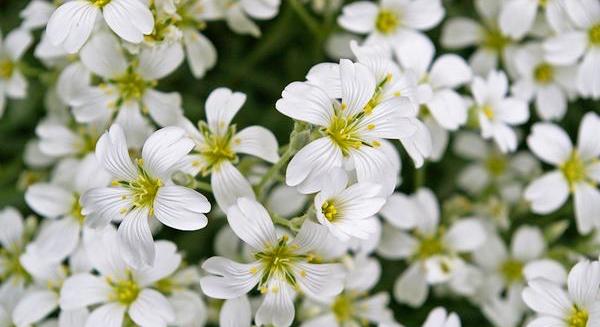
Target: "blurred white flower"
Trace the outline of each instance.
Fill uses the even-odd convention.
[[[28,84],[26,79],[19,68],[20,60],[30,46],[33,40],[31,35],[27,30],[16,29],[8,33],[3,40],[0,33],[0,118],[2,117],[6,104],[6,98],[18,99],[22,99],[26,97]]]

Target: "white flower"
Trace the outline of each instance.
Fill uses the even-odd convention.
[[[389,224],[383,228],[383,236],[378,248],[378,253],[384,257],[396,259],[403,258],[409,259],[410,266],[397,280],[394,287],[394,297],[400,302],[416,307],[421,306],[427,298],[428,292],[428,284],[436,284],[448,282],[454,277],[455,273],[465,267],[465,263],[458,254],[472,252],[482,245],[486,238],[486,233],[481,223],[475,218],[467,218],[456,221],[447,231],[439,226],[440,215],[438,202],[434,194],[429,189],[420,189],[417,193],[410,197],[397,193],[391,196],[382,210],[381,214]],[[410,229],[414,227],[414,233],[410,234],[400,229]]]
[[[126,140],[120,125],[114,125],[100,139],[96,146],[96,155],[98,160],[115,179],[112,187],[94,188],[83,194],[80,200],[83,207],[82,214],[86,216],[86,223],[93,227],[105,226],[112,220],[123,220],[119,228],[119,239],[125,261],[136,268],[153,264],[155,251],[148,220],[154,217],[167,226],[182,230],[196,230],[206,226],[208,220],[204,214],[210,210],[210,203],[203,195],[191,189],[175,185],[170,181],[170,175],[175,164],[192,149],[193,143],[185,134],[183,129],[176,127],[163,128],[152,134],[146,141],[143,147],[141,157],[134,163],[128,154]]]
[[[181,97],[177,92],[164,93],[154,89],[159,79],[163,78],[175,70],[184,59],[183,50],[179,44],[163,44],[152,47],[146,47],[142,48],[136,60],[128,62],[117,39],[109,33],[98,33],[81,50],[81,60],[85,67],[102,78],[104,82],[97,86],[85,88],[74,95],[69,104],[73,107],[73,114],[78,122],[106,122],[111,120],[114,111],[119,111],[115,121],[128,129],[139,130],[145,128],[148,123],[141,114],[148,114],[160,126],[174,125],[183,114],[181,106]]]
[[[600,2],[592,0],[576,0],[564,2],[564,5],[567,13],[575,26],[575,28],[559,34],[545,41],[544,48],[546,51],[546,61],[559,65],[568,65],[576,63],[580,58],[584,58],[578,68],[576,84],[579,91],[584,97],[589,97],[596,99],[600,98]]]
[[[377,181],[383,184],[391,176],[383,177],[393,166],[390,158],[381,148],[381,139],[398,139],[412,136],[417,130],[414,106],[407,97],[394,97],[380,102],[376,78],[365,65],[342,59],[339,65],[340,92],[341,102],[329,95],[324,89],[306,82],[294,82],[286,87],[276,105],[277,110],[291,118],[307,122],[319,127],[322,137],[310,143],[299,151],[291,160],[286,170],[286,183],[291,186],[297,186],[302,193],[314,193],[320,189],[322,181],[320,177],[347,162],[355,168],[359,182]]]
[[[181,125],[195,144],[194,152],[184,158],[180,168],[185,172],[195,176],[200,173],[204,176],[211,173],[211,186],[216,200],[222,211],[227,212],[229,207],[234,204],[238,197],[255,198],[254,192],[249,182],[234,165],[238,162],[238,154],[246,154],[255,156],[273,164],[279,160],[277,140],[271,131],[259,126],[251,126],[236,132],[236,126],[231,124],[233,118],[241,108],[246,99],[245,94],[232,91],[226,88],[218,88],[209,95],[205,105],[207,122],[200,121],[197,128],[188,120],[179,121]]]
[[[482,24],[470,18],[462,17],[455,17],[450,19],[445,23],[440,40],[443,47],[450,49],[461,49],[466,47],[477,46],[477,50],[469,57],[469,62],[475,74],[484,75],[498,67],[500,57],[511,77],[514,71],[513,56],[516,49],[515,40],[502,32],[498,26],[498,19],[503,1],[493,0],[474,0],[475,8],[482,20]]]
[[[35,129],[36,134],[39,138],[39,149],[45,154],[52,157],[59,158],[85,156],[93,152],[97,141],[101,132],[101,127],[93,125],[80,125],[76,128],[72,128],[65,122],[53,120],[48,120],[40,123]]]
[[[121,38],[132,43],[140,43],[145,35],[149,34],[153,31],[154,20],[151,12],[146,2],[137,0],[75,0],[64,3],[54,11],[47,24],[46,32],[54,45],[61,46],[70,53],[77,53],[91,35],[98,16],[102,16],[107,25]]]
[[[257,38],[262,34],[259,28],[250,18],[261,20],[271,19],[277,15],[282,0],[207,0],[206,3],[207,7],[211,8],[214,14],[206,19],[225,19],[230,29],[239,34],[249,34]]]
[[[589,113],[584,116],[579,126],[578,145],[574,148],[568,135],[558,126],[548,123],[538,123],[533,126],[532,131],[527,140],[530,150],[543,161],[558,168],[531,182],[527,188],[524,195],[527,200],[531,202],[531,208],[535,213],[546,214],[553,212],[564,204],[568,198],[570,193],[574,194],[576,223],[579,233],[586,234],[599,225],[600,203],[600,193],[595,185],[600,181],[600,164],[597,159],[600,154],[600,144],[597,137],[597,132],[600,127],[600,119],[595,113]]]
[[[314,204],[317,219],[322,225],[326,226],[333,236],[344,242],[348,241],[352,237],[366,239],[376,231],[371,229],[372,224],[367,220],[378,212],[385,203],[385,198],[379,196],[381,186],[377,184],[367,183],[358,183],[348,186],[348,177],[346,172],[341,169],[336,169],[328,176],[324,177],[326,180],[321,191],[314,197]]]
[[[22,216],[14,207],[7,207],[0,210],[0,244],[2,248],[0,252],[0,286],[0,298],[6,297],[17,294],[22,292],[29,276],[23,267],[20,261],[20,257],[29,241],[29,236],[26,232],[26,227]]]
[[[528,323],[527,327],[557,326],[555,327],[594,326],[600,323],[598,293],[600,281],[600,264],[596,261],[592,262],[586,261],[578,262],[571,270],[568,275],[567,292],[559,284],[540,278],[528,282],[529,286],[522,292],[524,302],[538,315],[535,319]]]
[[[4,39],[0,36],[0,117],[2,117],[6,103],[6,97],[17,99],[24,99],[27,93],[27,81],[21,72],[18,65],[22,57],[33,41],[31,34],[28,31],[17,29],[10,32]]]
[[[459,317],[455,312],[448,313],[445,308],[441,307],[437,307],[430,312],[426,320],[421,327],[461,327],[461,322]]]
[[[515,66],[519,77],[512,86],[512,93],[521,98],[529,102],[535,99],[535,105],[538,115],[545,120],[560,120],[566,114],[568,97],[573,94],[576,89],[576,74],[577,70],[575,65],[565,66],[559,66],[551,64],[545,61],[544,56],[544,52],[539,44],[533,44],[520,49],[515,56]]]
[[[117,233],[112,227],[108,227],[95,239],[88,241],[87,246],[94,269],[99,272],[100,277],[89,273],[81,273],[75,274],[65,280],[60,293],[60,304],[61,310],[75,310],[97,305],[91,312],[85,326],[121,327],[123,323],[126,312],[128,321],[132,321],[139,326],[165,326],[175,321],[175,315],[172,307],[166,297],[152,285],[157,282],[171,275],[180,265],[181,259],[174,244],[167,241],[156,241],[155,265],[151,268],[142,270],[132,269],[128,267],[121,257]]]
[[[340,264],[310,264],[310,252],[319,249],[328,231],[322,226],[306,221],[297,236],[292,241],[285,235],[278,239],[276,235],[274,226],[266,210],[257,202],[244,198],[239,198],[236,205],[229,209],[227,219],[234,232],[245,242],[252,247],[255,261],[247,264],[241,264],[222,257],[212,257],[205,261],[201,267],[211,275],[202,278],[200,284],[204,293],[213,298],[232,299],[246,294],[257,286],[264,296],[264,300],[256,313],[255,320],[257,325],[291,326],[295,312],[293,301],[298,289],[308,295],[315,297],[331,297],[341,292],[344,275]]]
[[[366,43],[376,43],[383,42],[392,46],[405,44],[417,35],[423,37],[423,35],[420,31],[428,30],[436,26],[442,19],[445,12],[440,0],[382,0],[377,3],[366,1],[358,1],[344,6],[342,10],[342,14],[338,19],[338,23],[345,29],[355,33],[368,34]]]
[[[564,10],[565,2],[558,0],[547,0],[543,2],[532,0],[509,0],[503,2],[498,21],[500,28],[504,34],[515,39],[522,39],[527,33],[533,29],[539,8],[543,9],[544,13],[545,22],[547,22],[554,31],[559,32],[564,30],[569,26],[568,19]]]
[[[28,5],[20,12],[19,16],[23,19],[21,27],[28,30],[37,29],[45,26],[56,8],[55,4],[49,1],[43,0],[33,0],[28,3]]]
[[[515,151],[517,147],[517,137],[511,126],[523,124],[529,119],[529,110],[527,104],[523,100],[513,97],[507,97],[508,87],[508,81],[506,75],[501,71],[491,71],[485,80],[480,77],[475,77],[471,85],[471,89],[475,102],[475,108],[481,131],[482,136],[487,139],[492,138],[503,153]]]

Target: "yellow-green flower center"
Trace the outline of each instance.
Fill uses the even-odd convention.
[[[3,79],[9,79],[12,75],[14,71],[14,63],[11,61],[7,59],[4,59],[0,60],[0,78]]]
[[[158,281],[154,284],[154,287],[159,291],[164,294],[170,294],[177,288],[177,284],[170,278],[165,278]]]
[[[566,320],[568,327],[586,327],[588,321],[589,315],[586,309],[581,309],[575,305],[574,305],[572,309],[572,311],[570,315]]]
[[[141,99],[144,94],[146,89],[156,86],[156,81],[150,81],[144,80],[142,76],[134,71],[131,67],[124,75],[114,80],[114,84],[115,83],[119,92],[120,97],[123,101],[132,100],[137,100]]]
[[[380,32],[384,34],[389,34],[395,31],[399,25],[399,18],[397,13],[393,11],[384,9],[379,11],[376,20],[376,29]]]
[[[137,298],[141,290],[139,286],[132,278],[131,273],[126,280],[114,281],[109,278],[108,281],[109,284],[112,288],[112,293],[109,298],[113,301],[116,301],[124,305],[129,305],[134,302]]]
[[[420,241],[419,245],[417,250],[416,257],[421,260],[429,258],[436,255],[444,253],[445,249],[442,240],[442,231],[440,231],[434,235],[428,236],[419,236],[417,235]]]
[[[95,6],[99,8],[102,8],[111,2],[111,0],[90,0],[91,3]]]
[[[154,200],[157,194],[159,189],[163,186],[163,182],[158,178],[149,175],[143,167],[143,160],[138,159],[137,163],[138,167],[138,178],[132,181],[119,181],[115,182],[116,185],[120,185],[130,190],[131,201],[133,205],[133,208],[145,208],[149,209],[149,214],[152,215],[153,213]],[[130,208],[125,208],[123,214]]]
[[[352,297],[345,293],[343,293],[337,296],[331,306],[331,309],[334,314],[337,321],[342,322],[350,321],[355,313],[355,310]]]
[[[500,271],[505,280],[509,283],[513,283],[521,281],[523,277],[523,264],[521,261],[514,259],[508,259],[503,262],[500,268]]]
[[[332,119],[329,127],[324,131],[341,150],[343,155],[347,156],[352,149],[358,149],[363,143],[358,131],[359,119],[356,117],[346,117],[341,112],[337,112]]]
[[[547,5],[547,1],[549,0],[538,0],[538,2],[539,6],[544,7],[548,6]]]
[[[534,77],[537,82],[541,84],[546,84],[550,83],[553,79],[554,75],[554,70],[552,66],[547,63],[542,63],[538,65],[537,65],[534,70]]]
[[[486,31],[484,38],[483,46],[494,51],[499,52],[503,50],[510,42],[509,38],[503,35],[499,29],[490,29]]]
[[[505,157],[502,154],[498,153],[493,153],[488,156],[488,157],[485,162],[485,165],[487,169],[492,175],[497,177],[502,175],[505,171],[507,166],[507,162]]]
[[[233,138],[236,132],[235,126],[230,126],[226,133],[224,135],[220,135],[212,133],[205,122],[200,122],[199,129],[203,135],[204,139],[204,144],[200,147],[199,151],[206,163],[200,165],[204,165],[202,168],[202,173],[207,174],[214,169],[218,169],[219,164],[226,161],[235,162],[237,159],[236,153],[232,149],[232,143],[240,141]]]
[[[71,216],[77,220],[80,224],[84,222],[85,218],[85,217],[82,213],[82,207],[79,201],[79,195],[75,194],[70,213]]]
[[[581,159],[577,151],[575,149],[571,154],[569,158],[564,164],[560,166],[560,169],[571,188],[571,189],[579,182],[583,181],[586,176],[584,163]]]
[[[332,222],[336,219],[338,212],[337,208],[332,200],[329,200],[324,202],[321,208],[323,215],[331,222]]]
[[[291,285],[296,287],[297,283],[293,273],[293,265],[298,262],[303,260],[307,260],[305,255],[300,255],[296,253],[297,247],[288,245],[288,237],[285,235],[280,239],[277,244],[268,246],[262,251],[255,254],[255,258],[259,261],[261,266],[260,270],[262,274],[259,284],[259,289],[262,293],[266,293],[268,290],[268,283],[272,277],[287,281]],[[252,268],[251,273],[253,274],[258,273],[258,270]],[[277,290],[270,290],[276,292]]]
[[[32,278],[30,276],[21,264],[20,261],[21,250],[17,248],[11,250],[0,248],[0,265],[3,269],[0,273],[0,282],[4,282],[11,278],[21,278],[26,280],[30,280]]]
[[[600,46],[600,24],[596,24],[590,28],[588,32],[589,42],[594,46]]]
[[[495,115],[494,110],[492,106],[488,104],[485,104],[481,109],[485,116],[490,120],[492,120],[493,119]]]

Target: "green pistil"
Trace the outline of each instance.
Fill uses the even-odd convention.
[[[255,254],[255,258],[260,262],[261,266],[260,270],[262,274],[259,284],[259,290],[263,293],[269,292],[268,283],[272,277],[287,281],[292,286],[297,287],[297,283],[293,273],[293,264],[307,259],[306,255],[299,255],[295,253],[296,248],[288,245],[288,237],[284,235],[275,246],[267,246],[264,251],[259,252]],[[258,273],[258,270],[251,270],[252,274]],[[270,290],[275,292],[279,290]]]
[[[240,141],[233,138],[236,132],[235,126],[230,126],[227,132],[223,135],[213,134],[205,123],[201,121],[199,128],[204,137],[205,143],[200,150],[200,154],[204,157],[207,166],[203,168],[203,174],[207,174],[214,169],[218,169],[219,164],[226,161],[233,162],[237,161],[236,153],[232,149],[232,143]]]
[[[498,153],[493,153],[486,159],[485,164],[485,165],[487,169],[492,175],[497,177],[500,176],[506,171],[507,163],[506,159],[502,154]]]
[[[589,42],[594,46],[600,46],[600,24],[596,24],[590,28],[588,32]]]
[[[547,84],[551,82],[552,82],[554,75],[554,71],[552,66],[547,63],[542,63],[535,67],[534,72],[534,77],[537,82],[541,84]]]
[[[0,251],[0,260],[3,270],[0,274],[0,282],[4,282],[12,277],[22,278],[27,281],[31,281],[31,276],[27,272],[21,264],[20,261],[21,250],[19,248],[10,250],[1,248]]]
[[[363,143],[358,131],[358,127],[360,119],[357,117],[347,117],[337,110],[336,113],[332,119],[329,127],[324,131],[341,150],[344,156],[348,156],[351,150],[360,148]],[[345,108],[343,104],[341,108]]]
[[[13,62],[7,59],[3,59],[1,60],[0,61],[0,78],[3,79],[10,79],[14,71],[15,66]]]
[[[499,29],[488,29],[484,37],[484,41],[483,43],[484,47],[491,49],[497,52],[501,51],[510,43],[510,39],[502,34]]]
[[[354,303],[353,302],[353,298],[346,294],[347,293],[343,293],[337,296],[331,306],[331,309],[334,314],[337,321],[340,322],[346,322],[351,320],[355,313]]]
[[[107,281],[112,288],[112,293],[109,298],[113,301],[116,301],[122,304],[127,306],[134,302],[137,298],[141,290],[139,286],[133,279],[130,272],[128,275],[128,279],[119,281],[114,281],[108,277]]]
[[[571,154],[569,158],[564,164],[560,166],[560,169],[569,184],[571,189],[573,190],[575,185],[579,182],[584,181],[586,176],[584,163],[581,159],[577,151],[575,149]]]
[[[154,287],[159,291],[164,294],[170,294],[175,290],[177,286],[172,279],[168,278],[165,278],[158,281],[154,284]]]
[[[153,209],[154,201],[158,191],[163,185],[162,181],[149,175],[143,167],[143,161],[139,158],[137,162],[138,166],[138,176],[136,180],[130,181],[118,181],[117,184],[129,189],[131,192],[132,201],[134,208],[148,208],[150,216],[154,213]]]
[[[85,221],[85,217],[82,213],[82,207],[79,201],[79,195],[76,194],[71,208],[70,215],[74,218],[81,224]]]
[[[504,278],[509,284],[521,281],[523,278],[523,264],[521,261],[514,259],[508,259],[501,265],[500,270],[501,273]]]
[[[433,235],[429,236],[421,236],[417,235],[420,241],[419,245],[417,250],[416,257],[421,260],[429,258],[436,255],[441,254],[445,251],[442,240],[443,231],[440,230],[439,232]]]
[[[574,305],[572,309],[572,311],[570,315],[566,320],[568,327],[586,327],[588,320],[589,316],[588,312],[584,309],[580,309],[578,306]]]
[[[383,34],[389,34],[395,31],[399,25],[399,18],[397,14],[393,11],[383,9],[385,10],[380,10],[377,16],[375,25],[378,31]]]
[[[122,76],[118,78],[113,81],[116,85],[120,96],[123,101],[134,100],[140,100],[144,94],[146,89],[154,87],[157,83],[154,81],[145,81],[141,75],[133,71],[133,68],[130,67],[127,72]]]
[[[329,200],[324,202],[321,209],[323,214],[326,218],[328,221],[333,222],[336,218],[338,211],[333,201]]]
[[[111,2],[111,0],[90,0],[91,3],[95,6],[99,8],[102,8]]]

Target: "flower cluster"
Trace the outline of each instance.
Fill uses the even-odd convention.
[[[21,12],[21,25],[0,37],[0,117],[16,114],[18,103],[35,93],[27,86],[35,77],[41,81],[46,111],[36,119],[35,135],[25,146],[19,184],[24,201],[0,209],[0,326],[118,327],[305,326],[459,327],[484,324],[500,327],[591,327],[600,325],[600,136],[600,2],[596,0],[472,0],[478,17],[458,17],[460,5],[438,0],[287,0],[31,0]],[[273,50],[291,24],[300,24],[329,60],[316,60],[277,88],[269,108],[257,108],[252,92],[239,92],[222,85],[206,92],[203,111],[190,112],[198,96],[173,87],[178,71],[197,80],[237,68],[217,66],[217,54],[228,40],[210,39],[212,26],[227,37],[254,37],[258,49],[236,63],[240,79],[260,54]],[[261,30],[278,32],[260,40]],[[259,84],[272,84],[266,71]],[[276,20],[259,27],[258,20]]]

